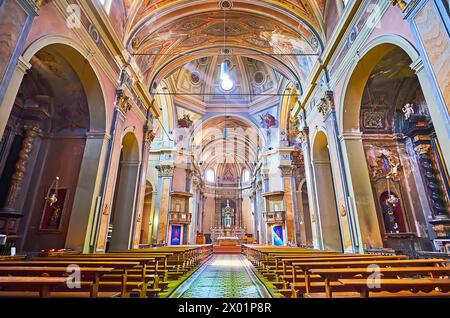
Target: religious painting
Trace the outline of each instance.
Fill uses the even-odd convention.
[[[44,209],[41,220],[39,230],[42,231],[55,231],[57,232],[61,230],[62,219],[64,214],[65,204],[68,198],[68,189],[60,188],[58,190],[52,189],[50,190],[49,195],[56,194],[57,201],[51,205],[48,201],[45,201]]]
[[[172,225],[171,230],[171,245],[181,245],[181,226],[179,225]]]
[[[182,116],[183,117],[178,119],[178,127],[181,128],[190,128],[192,126],[193,122],[191,119],[189,114],[185,114]]]
[[[273,244],[276,246],[284,246],[283,229],[281,225],[278,225],[273,227],[273,234],[272,232],[273,240]]]
[[[276,118],[271,114],[270,113],[267,113],[260,115],[260,123],[262,127],[268,129],[274,127],[276,127],[278,123],[277,122]]]

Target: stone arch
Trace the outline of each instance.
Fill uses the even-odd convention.
[[[344,83],[343,96],[340,103],[338,120],[341,133],[352,132],[359,132],[359,114],[360,106],[365,86],[370,75],[375,66],[379,63],[382,58],[392,50],[397,47],[402,48],[410,58],[412,62],[417,62],[420,58],[419,54],[412,44],[402,37],[395,35],[384,35],[374,39],[358,52],[360,59],[355,61],[351,67]]]
[[[50,35],[42,37],[30,44],[23,54],[23,59],[29,63],[34,55],[45,47],[54,47],[67,55],[68,61],[77,73],[86,91],[89,102],[89,109],[91,114],[91,122],[90,131],[104,132],[109,126],[109,116],[107,107],[99,107],[99,105],[107,105],[108,101],[106,97],[104,85],[99,79],[100,77],[99,72],[94,68],[90,62],[90,54],[88,50],[73,40],[67,37]]]
[[[43,243],[42,248],[46,248],[53,244],[52,248],[59,248],[66,247],[84,251],[89,249],[97,198],[100,194],[100,187],[103,170],[103,160],[109,136],[106,132],[107,126],[107,104],[103,86],[98,73],[89,61],[87,51],[71,39],[60,36],[46,36],[37,40],[26,48],[16,69],[15,75],[8,88],[8,96],[3,101],[1,113],[7,113],[6,120],[8,120],[16,98],[24,82],[25,69],[33,71],[40,60],[32,60],[39,54],[54,57],[70,69],[70,75],[63,80],[68,81],[75,81],[79,86],[86,104],[87,125],[83,125],[84,133],[77,137],[80,141],[84,138],[84,143],[78,154],[79,159],[71,172],[72,177],[63,176],[60,182],[61,186],[69,186],[68,201],[64,200],[62,223],[66,222],[60,236],[64,236],[63,240],[44,240],[40,242],[34,237],[29,236],[29,227],[35,226],[29,222],[35,222],[37,214],[42,214],[42,210],[37,212],[33,210],[42,204],[42,198],[24,203],[28,210],[33,211],[29,213],[29,220],[22,230],[26,237],[22,243],[21,247],[32,249],[40,248],[39,244]],[[44,167],[52,159],[39,150],[43,144],[39,142],[36,146],[35,154],[37,165],[30,166],[30,175],[34,174],[33,181],[40,180],[47,183],[36,174],[40,166]],[[55,94],[58,82],[42,72],[42,66],[36,72],[48,80],[40,89],[36,85],[34,89],[39,89]],[[50,112],[55,112],[59,105],[52,105],[51,96],[48,98]],[[62,171],[57,171],[57,166],[50,165],[56,169],[53,174],[60,175]],[[33,241],[37,244],[24,245],[26,241]],[[44,235],[42,231],[38,233],[32,231],[35,236]],[[64,214],[67,209],[72,212]],[[38,183],[34,188],[38,190]],[[64,138],[58,142],[64,142]]]

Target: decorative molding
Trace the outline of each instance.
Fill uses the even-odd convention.
[[[153,130],[146,130],[144,134],[144,138],[145,146],[148,148],[150,148],[153,141],[155,137],[155,134]]]
[[[161,177],[173,177],[174,171],[174,166],[168,165],[159,165],[155,167],[158,171],[158,175]]]
[[[431,147],[431,145],[429,144],[420,144],[413,148],[415,149],[414,150],[419,154],[427,154],[429,151]]]
[[[331,91],[326,91],[324,97],[320,99],[320,102],[318,106],[318,110],[325,118],[335,107],[333,92]]]
[[[131,104],[129,96],[127,96],[123,90],[118,90],[117,93],[117,104],[118,106],[125,115],[128,111],[132,109],[132,104]]]
[[[278,167],[280,168],[282,177],[292,177],[295,171],[296,166],[286,165],[282,165]]]

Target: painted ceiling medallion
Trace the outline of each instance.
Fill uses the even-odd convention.
[[[266,75],[262,72],[261,71],[257,71],[254,75],[254,81],[257,86],[261,86],[265,83],[266,79]]]
[[[193,71],[195,72],[192,72],[190,76],[190,80],[193,85],[198,85],[200,83],[201,79],[200,75],[197,71]]]

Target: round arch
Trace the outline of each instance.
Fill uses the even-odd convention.
[[[397,47],[403,49],[413,62],[417,61],[420,57],[419,53],[409,41],[398,35],[384,35],[374,39],[359,51],[360,58],[353,63],[349,71],[342,90],[344,96],[340,102],[338,121],[340,129],[340,133],[351,132],[359,132],[359,128],[360,106],[366,84],[369,77],[372,71],[385,55]]]
[[[109,126],[109,114],[106,105],[110,104],[106,96],[104,85],[100,79],[99,73],[89,61],[89,54],[88,50],[70,38],[62,36],[49,35],[40,38],[33,42],[24,50],[23,57],[26,62],[30,62],[32,58],[36,53],[45,48],[53,47],[62,53],[67,59],[67,61],[78,75],[87,95],[91,119],[90,124],[90,132],[105,132]]]
[[[195,123],[191,132],[188,137],[189,142],[188,147],[192,147],[194,139],[193,137],[197,135],[202,128],[210,121],[217,118],[224,117],[224,115],[220,113],[215,114],[209,114],[204,117],[200,120]],[[264,132],[261,129],[261,128],[254,118],[240,114],[230,114],[229,117],[232,118],[237,118],[255,128],[258,133],[259,137],[261,137],[262,142],[263,146],[267,144],[267,139]]]

